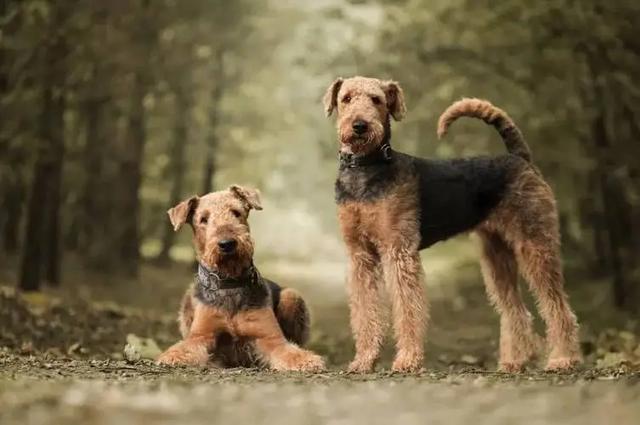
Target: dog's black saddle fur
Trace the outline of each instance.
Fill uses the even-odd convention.
[[[423,249],[457,234],[470,230],[487,218],[489,214],[499,203],[503,197],[516,169],[526,162],[522,158],[509,154],[492,157],[478,157],[444,160],[422,159],[394,151],[390,162],[358,167],[340,167],[335,187],[336,202],[339,204],[351,201],[362,202],[374,202],[389,194],[396,185],[404,182],[415,181],[417,185],[415,193],[418,202],[421,240],[419,248]]]

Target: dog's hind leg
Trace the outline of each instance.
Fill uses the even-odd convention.
[[[569,368],[581,362],[581,356],[578,341],[578,328],[576,316],[571,309],[566,293],[563,288],[564,284],[559,251],[559,247],[552,241],[526,241],[521,243],[517,249],[517,256],[520,268],[532,291],[536,297],[539,311],[547,327],[547,340],[550,352],[546,368],[552,370]]]
[[[191,286],[185,293],[181,302],[180,309],[178,315],[178,321],[180,333],[183,339],[186,339],[189,334],[190,329],[193,322],[194,315],[193,296],[193,289]]]
[[[286,339],[300,346],[304,346],[308,340],[309,336],[310,320],[310,314],[305,302],[301,295],[295,290],[291,288],[286,288],[281,291],[278,305],[276,309],[276,317]]]
[[[506,372],[520,372],[525,364],[536,356],[542,339],[534,332],[532,316],[522,300],[518,285],[518,272],[516,259],[512,250],[498,234],[488,231],[479,230],[477,233],[481,241],[482,248],[481,267],[487,293],[490,300],[496,310],[500,315],[500,350],[499,369]]]
[[[546,368],[550,370],[569,368],[581,362],[581,356],[579,345],[577,319],[569,304],[568,297],[564,289],[564,281],[560,255],[560,238],[558,214],[554,197],[551,189],[535,171],[527,170],[522,173],[503,204],[500,222],[501,233],[513,248],[520,272],[527,281],[537,300],[538,309],[547,329],[546,335],[549,348],[549,357]]]

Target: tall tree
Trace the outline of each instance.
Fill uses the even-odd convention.
[[[42,106],[40,113],[40,121],[39,138],[28,206],[20,279],[20,288],[27,291],[39,289],[42,273],[47,281],[53,284],[58,284],[60,280],[59,221],[61,181],[64,152],[65,76],[66,78],[65,61],[67,53],[67,43],[65,31],[70,11],[63,5],[50,3],[49,19],[43,43],[42,65],[43,69],[41,94]]]
[[[218,143],[219,126],[221,111],[220,107],[225,85],[225,75],[223,57],[223,51],[220,49],[217,55],[214,75],[218,76],[211,91],[211,97],[209,111],[208,133],[205,143],[205,158],[202,179],[202,194],[210,193],[214,187],[214,179],[216,168],[216,154]]]
[[[185,156],[188,139],[188,132],[190,113],[190,103],[189,94],[184,92],[181,87],[175,87],[173,91],[175,102],[175,116],[174,127],[169,156],[169,173],[168,178],[172,181],[170,196],[170,205],[176,205],[181,201],[184,194],[184,187],[186,167],[186,160]],[[175,232],[171,226],[165,225],[163,234],[161,250],[157,260],[162,263],[167,263],[170,258],[170,251],[173,246],[175,239]]]
[[[142,171],[145,146],[147,139],[147,118],[145,106],[145,99],[151,87],[153,76],[153,70],[149,64],[149,60],[156,46],[160,22],[157,18],[158,12],[151,4],[150,0],[141,0],[132,7],[133,25],[129,30],[132,43],[137,52],[132,64],[132,77],[130,83],[131,90],[128,109],[126,133],[123,139],[127,145],[121,147],[121,158],[120,173],[122,190],[119,208],[120,219],[119,232],[119,244],[120,260],[125,272],[133,276],[137,275],[140,255],[141,236],[140,227],[140,190],[142,183]]]
[[[26,160],[23,148],[18,147],[12,142],[11,133],[15,133],[15,126],[10,125],[11,107],[8,98],[11,93],[11,69],[15,56],[10,49],[9,44],[20,26],[21,11],[17,2],[10,0],[0,0],[0,30],[2,34],[0,41],[0,156],[8,159],[7,163],[0,166],[0,197],[3,207],[0,213],[0,250],[4,249],[8,253],[17,253],[19,238],[19,234],[24,198],[25,186],[23,170]]]

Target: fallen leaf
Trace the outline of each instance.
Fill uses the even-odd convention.
[[[151,338],[141,338],[134,334],[127,334],[127,343],[124,348],[123,353],[124,357],[127,361],[134,362],[143,359],[155,360],[162,352],[156,342]]]

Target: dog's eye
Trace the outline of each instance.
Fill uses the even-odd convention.
[[[342,102],[348,104],[351,100],[351,96],[347,95],[343,97]]]
[[[241,215],[240,211],[233,209],[235,210],[231,210],[232,214],[237,218],[240,218],[242,214]]]
[[[376,105],[378,105],[382,102],[381,101],[380,97],[376,96],[372,96],[371,98],[372,102]]]
[[[208,220],[208,216],[201,216],[199,222],[201,224],[207,224]]]

